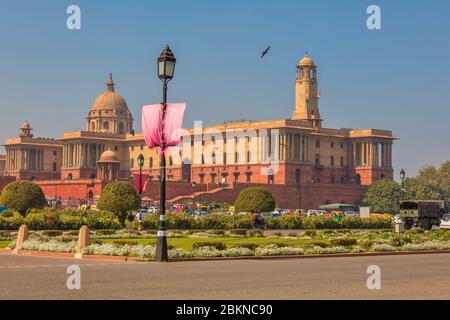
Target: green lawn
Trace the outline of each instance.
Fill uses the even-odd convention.
[[[0,243],[0,248],[5,248],[9,245],[11,241],[7,240],[1,240]]]
[[[254,243],[263,246],[273,243],[279,243],[286,244],[292,246],[300,246],[304,245],[307,241],[301,239],[287,238],[256,237],[240,238],[225,237],[209,238],[195,238],[188,237],[184,238],[168,238],[168,244],[174,247],[183,249],[187,251],[191,251],[193,243],[198,242],[221,242],[225,244],[229,247],[240,244],[245,243]],[[131,242],[147,245],[154,245],[156,242],[156,238],[150,238],[144,239],[130,239]],[[123,241],[118,239],[102,239],[98,241],[100,241],[103,243],[110,243],[118,240]]]

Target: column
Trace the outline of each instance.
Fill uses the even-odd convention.
[[[389,143],[388,146],[388,168],[392,168],[392,143]]]
[[[376,167],[376,143],[374,142],[372,142],[372,167]]]
[[[87,161],[86,165],[89,167],[91,167],[91,163],[90,159],[91,161],[90,154],[90,145],[91,144],[87,143],[87,159],[86,163]]]

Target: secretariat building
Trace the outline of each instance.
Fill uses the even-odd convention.
[[[250,121],[228,122],[206,127],[185,129],[182,136],[181,148],[167,155],[167,199],[171,204],[195,197],[204,201],[225,201],[233,203],[240,191],[248,186],[264,186],[272,191],[279,207],[308,209],[317,207],[322,204],[339,202],[352,203],[359,200],[369,185],[378,180],[393,177],[392,160],[392,144],[395,139],[390,131],[375,129],[338,129],[326,128],[319,109],[318,69],[312,58],[305,54],[296,67],[295,104],[290,118],[264,121]],[[6,156],[0,156],[0,173],[11,179],[33,180],[40,185],[49,199],[55,198],[83,203],[94,201],[106,184],[116,180],[133,180],[133,176],[139,173],[137,158],[141,153],[145,159],[143,169],[145,181],[144,194],[151,201],[158,201],[159,159],[157,151],[146,147],[139,120],[136,124],[124,98],[115,91],[115,84],[111,74],[106,84],[106,90],[96,98],[87,112],[85,130],[65,132],[60,139],[34,137],[32,122],[25,121],[19,129],[19,135],[4,142]],[[254,134],[241,134],[250,131]]]

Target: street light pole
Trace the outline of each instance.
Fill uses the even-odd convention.
[[[158,59],[158,75],[163,83],[162,116],[161,127],[161,154],[160,169],[161,173],[160,194],[160,216],[157,237],[155,256],[155,261],[160,262],[167,262],[168,260],[167,240],[165,218],[165,208],[166,174],[166,160],[165,156],[166,144],[164,128],[164,123],[166,115],[167,105],[167,95],[168,83],[173,77],[176,60],[169,46],[166,46]]]
[[[140,232],[142,229],[142,217],[141,213],[142,205],[142,194],[143,190],[142,181],[142,170],[144,163],[144,156],[141,154],[140,154],[137,159],[138,160],[139,172],[139,197],[140,195],[139,202],[139,209],[138,220],[139,224],[138,229]]]
[[[404,187],[404,180],[406,175],[404,169],[401,169],[400,173],[401,183],[401,194],[402,200],[403,200],[405,192]]]
[[[195,191],[196,187],[196,182],[194,181],[192,182],[193,194],[193,215],[195,212],[196,207],[195,202],[195,197],[196,195]]]

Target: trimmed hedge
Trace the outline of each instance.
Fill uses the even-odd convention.
[[[374,229],[391,228],[392,224],[390,219],[382,218],[369,218],[345,217],[339,221],[330,217],[323,216],[313,217],[305,217],[287,215],[279,217],[266,219],[266,224],[268,229]],[[166,226],[171,229],[251,229],[251,215],[234,215],[212,214],[198,218],[194,218],[193,216],[181,213],[168,213],[166,216]],[[157,229],[159,216],[157,213],[151,216],[142,218],[143,228],[150,229]],[[139,222],[133,221],[133,227],[137,228]]]
[[[94,230],[106,229],[117,230],[123,228],[113,213],[105,211],[79,211],[67,210],[57,211],[49,209],[33,210],[24,218],[18,213],[13,213],[12,217],[6,217],[0,216],[0,230],[17,230],[21,224],[27,224],[30,230],[78,230],[83,224]],[[345,217],[339,221],[327,216],[305,217],[285,215],[280,217],[266,219],[267,229],[274,229],[375,229],[392,228],[391,219],[382,218],[370,219],[351,217]],[[166,226],[170,229],[221,230],[225,229],[236,230],[238,234],[244,234],[246,229],[251,229],[251,214],[237,215],[211,214],[201,217],[195,217],[182,213],[167,213],[166,218]],[[147,229],[158,229],[159,214],[155,214],[143,218],[143,227]],[[133,221],[133,227],[138,228],[138,220]]]
[[[18,230],[21,224],[27,224],[30,230],[76,230],[81,228],[81,226],[86,225],[91,229],[120,229],[122,228],[117,218],[112,213],[103,211],[76,211],[70,210],[54,211],[56,210],[46,208],[41,210],[31,210],[24,218],[18,213],[14,213],[12,217],[4,217],[0,216],[0,230]]]

